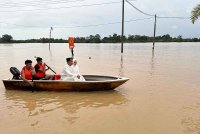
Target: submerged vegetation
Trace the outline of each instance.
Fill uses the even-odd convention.
[[[120,43],[121,41],[121,35],[116,34],[110,35],[107,37],[103,37],[103,38],[98,34],[94,35],[91,35],[87,37],[75,37],[75,42],[78,43]],[[66,43],[69,41],[65,39],[57,39],[51,38],[53,39],[45,38],[36,39],[18,40],[14,40],[12,36],[10,35],[4,34],[0,39],[0,43],[50,43],[48,42],[55,43]],[[200,38],[182,38],[181,34],[177,37],[172,37],[168,34],[164,35],[155,37],[156,42],[200,42]],[[144,35],[127,35],[129,36],[124,36],[124,39],[126,43],[143,42],[153,42],[153,37],[151,37]]]

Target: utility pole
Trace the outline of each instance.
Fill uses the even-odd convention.
[[[53,30],[52,26],[50,29],[49,42],[49,51],[50,49],[51,37],[51,33]]]
[[[123,53],[123,49],[124,37],[124,2],[125,4],[124,0],[122,0],[122,28],[121,41],[121,53]]]
[[[153,45],[152,49],[154,50],[155,46],[155,41],[156,29],[157,17],[155,13],[155,15],[154,28],[154,34],[153,41]]]

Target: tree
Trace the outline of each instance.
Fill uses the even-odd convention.
[[[177,38],[178,43],[179,42],[182,42],[183,40],[181,35],[180,34]]]
[[[193,24],[194,24],[196,20],[200,17],[200,4],[199,4],[192,10],[191,19]]]
[[[7,43],[12,42],[13,38],[11,35],[6,34],[4,35],[3,35],[1,39],[3,41],[1,42],[6,42]]]
[[[49,42],[49,38],[40,38],[41,43],[48,43]]]
[[[93,37],[95,37],[95,43],[101,43],[101,36],[98,34],[97,34]]]
[[[112,37],[112,42],[121,42],[121,36],[116,34],[115,32]],[[125,36],[124,39],[125,41]]]
[[[168,34],[161,36],[162,41],[167,42],[171,41],[172,39],[172,37]]]

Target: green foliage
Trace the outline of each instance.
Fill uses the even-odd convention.
[[[75,37],[75,43],[120,43],[121,41],[121,37],[122,36],[115,33],[112,35],[107,36],[109,37],[105,37],[101,38],[102,37],[98,34],[94,35],[91,35],[87,37]],[[52,43],[68,43],[68,40],[62,39],[56,39],[52,38],[51,40],[48,38],[33,39],[23,40],[14,40],[13,41],[12,36],[8,35],[3,35],[1,39],[0,37],[0,43],[21,43],[49,43],[49,41]],[[168,34],[164,35],[155,37],[155,41],[158,42],[199,42],[200,40],[200,38],[190,38],[184,39],[180,34],[179,36],[174,38],[172,37]],[[128,37],[124,36],[124,42],[126,43],[143,42],[153,42],[153,37],[151,37],[144,35],[128,35]]]
[[[3,38],[0,38],[0,41],[4,43],[11,43],[13,39],[14,38],[10,35],[6,34],[1,37]]]
[[[75,38],[75,42],[80,43],[101,43],[101,36],[98,34],[94,35],[91,35],[87,37],[77,37]]]
[[[111,34],[109,37],[105,37],[102,39],[102,43],[114,43],[121,42],[121,36],[114,33],[111,37]],[[124,39],[126,39],[125,37]]]
[[[191,17],[192,23],[194,24],[196,20],[200,17],[200,4],[199,4],[192,10]]]

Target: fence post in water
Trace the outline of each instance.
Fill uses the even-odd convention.
[[[123,53],[123,49],[124,37],[124,0],[122,0],[122,28],[121,41],[121,53]]]
[[[51,37],[51,33],[53,30],[52,26],[50,29],[50,30],[49,43],[49,51],[50,49]]]
[[[154,27],[154,31],[153,44],[153,48],[152,48],[154,51],[155,43],[155,39],[156,29],[157,17],[155,13],[155,15]]]

